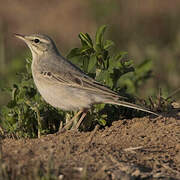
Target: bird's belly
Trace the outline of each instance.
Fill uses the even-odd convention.
[[[94,102],[94,98],[93,97],[89,97],[89,95],[86,91],[75,88],[70,87],[57,84],[51,84],[35,82],[36,86],[37,86],[38,90],[46,102],[55,107],[65,110],[76,110],[86,108],[90,108],[91,104],[95,103]]]

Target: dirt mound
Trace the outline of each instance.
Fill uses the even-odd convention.
[[[148,116],[143,118],[135,118],[131,120],[115,121],[112,126],[102,130],[102,129],[95,132],[80,132],[70,131],[57,135],[49,135],[36,139],[22,139],[18,140],[10,139],[6,139],[2,140],[2,158],[1,166],[7,169],[10,178],[16,177],[20,178],[21,177],[37,178],[44,171],[48,177],[55,175],[59,179],[143,179],[166,179],[171,177],[173,179],[180,179],[180,117],[175,117],[151,119]]]

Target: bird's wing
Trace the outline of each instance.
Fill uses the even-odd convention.
[[[77,88],[83,89],[97,94],[105,95],[113,97],[118,99],[120,98],[127,99],[124,97],[119,96],[116,92],[115,92],[111,90],[107,87],[103,85],[87,75],[77,67],[69,61],[62,57],[62,58],[57,57],[57,58],[53,59],[53,62],[49,63],[48,66],[44,65],[42,65],[41,73],[42,75],[47,77],[54,81],[54,83],[56,83],[72,87]],[[42,61],[45,62],[46,62],[46,60]]]
[[[119,99],[120,97],[117,93],[111,90],[105,86],[96,81],[83,73],[84,74],[81,74],[73,72],[64,72],[58,71],[58,73],[57,73],[50,71],[41,71],[41,74],[45,77],[49,79],[53,80],[54,83],[56,83],[64,85],[71,87],[78,88],[93,92],[97,94],[101,94],[108,95],[115,97]],[[126,97],[122,97],[120,98],[124,98]]]
[[[60,62],[60,64],[57,63],[53,65],[52,63],[47,66],[40,66],[43,68],[39,71],[39,75],[44,77],[52,81],[53,79],[53,83],[56,83],[72,87],[77,88],[83,89],[89,91],[93,93],[110,96],[118,99],[121,98],[126,99],[125,97],[121,97],[115,92],[111,90],[107,87],[103,85],[87,75],[83,72],[77,67],[73,65],[69,62],[65,61],[65,63]]]

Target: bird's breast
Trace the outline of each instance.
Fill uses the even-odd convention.
[[[54,107],[59,108],[65,110],[77,110],[86,108],[90,108],[91,104],[93,104],[94,100],[93,99],[86,91],[82,91],[76,88],[74,88],[64,85],[54,82],[54,83],[48,80],[48,81],[45,79],[39,78],[36,73],[33,73],[33,76],[35,84],[39,92],[46,102],[53,106]]]

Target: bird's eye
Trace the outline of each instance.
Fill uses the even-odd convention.
[[[41,41],[38,39],[34,39],[35,44],[36,43],[39,43]]]

